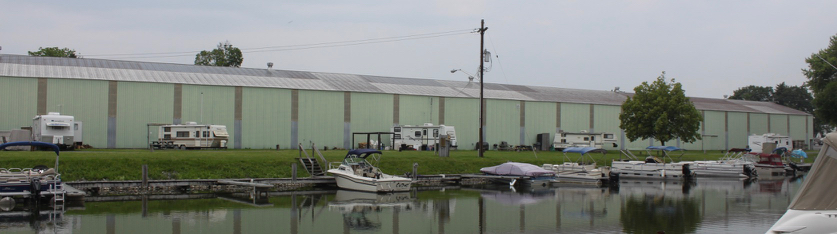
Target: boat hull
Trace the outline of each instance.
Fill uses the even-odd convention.
[[[329,170],[329,173],[333,174],[337,184],[341,189],[345,189],[370,192],[378,192],[382,193],[391,192],[406,192],[410,190],[411,186],[411,180],[407,178],[391,176],[383,176],[388,178],[379,179],[345,174],[337,170]]]
[[[837,211],[833,210],[789,210],[769,229],[768,233],[833,233],[837,228],[837,222],[834,222],[834,217],[837,217]]]
[[[672,163],[648,163],[640,161],[614,161],[611,166],[611,172],[618,174],[619,178],[638,179],[665,180],[680,180],[693,178],[696,176],[694,171],[691,171],[688,164]]]

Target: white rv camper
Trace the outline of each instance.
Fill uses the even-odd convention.
[[[163,125],[159,126],[158,141],[152,142],[152,147],[159,148],[194,149],[207,148],[221,148],[226,149],[229,136],[225,125],[214,125],[198,124],[195,122],[187,122],[186,124],[178,125]]]
[[[612,144],[615,148],[616,142],[615,134],[609,133],[590,133],[584,130],[575,133],[559,131],[556,135],[553,147],[557,150],[562,150],[566,148],[573,147],[592,147],[601,149],[606,144]]]
[[[458,147],[455,130],[453,126],[439,125],[434,125],[430,123],[426,123],[421,126],[416,126],[406,125],[393,127],[391,132],[394,132],[393,141],[393,149],[402,149],[411,148],[419,150],[423,149],[427,149],[430,147],[434,147],[440,142],[440,135],[448,135],[451,141],[451,148],[455,149]]]
[[[788,150],[792,150],[792,139],[788,136],[783,136],[778,134],[772,133],[765,133],[767,134],[757,135],[753,134],[748,137],[748,146],[752,151],[750,152],[757,153],[773,153],[771,152],[762,152],[764,148],[763,143],[776,143],[775,148],[784,147],[788,149]]]
[[[81,125],[75,122],[74,116],[61,115],[57,112],[50,112],[46,115],[38,115],[33,118],[32,133],[34,142],[35,141],[45,142],[55,144],[64,149],[71,149],[74,144],[80,143],[81,139],[75,139],[74,135],[76,132],[81,133]]]

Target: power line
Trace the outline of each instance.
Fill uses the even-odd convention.
[[[460,30],[410,35],[367,39],[344,41],[326,42],[306,44],[273,46],[249,48],[240,49],[243,52],[254,53],[278,51],[286,51],[325,48],[380,43],[393,42],[409,40],[415,40],[431,38],[469,34],[473,32],[472,28],[467,30]],[[148,53],[103,54],[85,55],[87,57],[105,57],[126,59],[127,58],[155,58],[172,57],[193,56],[201,51],[184,51],[182,52],[170,52]]]

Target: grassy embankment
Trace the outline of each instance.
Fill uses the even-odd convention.
[[[298,163],[299,151],[293,150],[205,150],[201,151],[163,150],[148,151],[135,149],[119,150],[96,149],[61,152],[59,171],[64,181],[123,180],[141,180],[141,168],[144,163],[148,165],[150,179],[212,179],[235,178],[291,178],[291,163]],[[454,174],[479,173],[480,168],[499,164],[507,161],[524,162],[539,165],[546,163],[555,164],[563,162],[563,154],[559,152],[537,152],[537,158],[533,152],[509,152],[487,151],[484,158],[479,158],[476,151],[471,150],[451,151],[451,157],[441,158],[431,152],[403,151],[384,151],[383,157],[379,165],[385,173],[399,175],[412,171],[412,163],[419,163],[418,174]],[[34,152],[0,151],[0,168],[19,168],[39,165],[54,166],[55,153],[44,151]],[[688,151],[680,160],[710,160],[719,158],[724,155],[719,151],[708,151],[706,155],[699,151]],[[329,162],[340,162],[346,153],[345,149],[321,151]],[[605,155],[594,154],[593,158],[601,165],[621,156],[618,151],[612,151]],[[303,167],[298,164],[298,177],[309,176]],[[809,157],[805,162],[813,162],[817,152],[809,152]],[[569,154],[570,159],[574,161],[579,158],[578,154]],[[634,151],[639,156],[643,152]],[[309,148],[309,155],[314,156]]]

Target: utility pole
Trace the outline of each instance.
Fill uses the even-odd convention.
[[[480,49],[480,67],[479,71],[480,83],[480,98],[479,100],[480,104],[479,125],[480,123],[479,130],[479,140],[478,147],[479,157],[484,157],[483,153],[486,149],[485,150],[483,146],[484,138],[483,126],[485,125],[484,120],[484,102],[483,98],[484,62],[484,33],[488,28],[484,26],[484,18],[481,22],[481,27],[479,30],[481,36]]]

